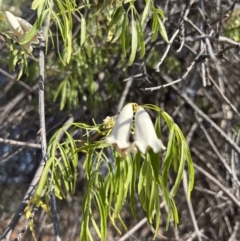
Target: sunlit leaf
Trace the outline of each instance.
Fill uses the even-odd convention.
[[[165,15],[163,10],[159,8],[158,7],[155,11],[157,12],[155,13],[158,13],[161,17],[164,22],[165,20]]]
[[[81,39],[80,46],[84,46],[82,45],[85,43],[86,35],[86,20],[82,15],[81,22]]]
[[[152,22],[153,20],[152,27],[152,41],[153,41],[157,38],[159,26],[158,16],[156,11],[154,7],[153,9],[153,15],[152,19],[153,17]]]
[[[152,1],[153,0],[146,0],[146,4],[142,15],[141,21],[141,25],[144,30],[146,22],[146,21],[149,15],[151,7]]]
[[[138,44],[140,47],[140,58],[142,58],[145,54],[145,44],[143,30],[141,25],[139,21],[136,21],[138,33]]]
[[[36,10],[39,6],[39,5],[44,3],[46,0],[34,0],[32,3],[31,9],[32,8],[34,10]]]
[[[37,23],[35,23],[32,27],[27,33],[26,35],[20,42],[21,45],[25,44],[29,42],[34,38],[37,33],[38,29],[37,31]]]
[[[37,188],[35,196],[36,196],[36,204],[38,207],[40,200],[41,196],[44,188],[46,184],[47,178],[48,173],[50,169],[50,166],[53,164],[55,157],[50,157],[46,163],[46,164],[43,171]]]
[[[124,200],[124,191],[125,177],[124,173],[126,173],[125,166],[124,162],[122,161],[120,157],[117,157],[116,163],[117,163],[116,177],[118,181],[117,184],[118,184],[116,188],[117,188],[116,193],[117,197],[114,210],[114,215],[116,218],[119,214],[123,204]]]
[[[155,209],[156,207],[155,212],[155,227],[154,240],[156,237],[159,229],[160,223],[161,212],[160,209],[160,197],[159,195],[157,199],[156,197],[156,200]]]
[[[181,144],[181,149],[180,154],[181,154],[178,170],[177,178],[176,178],[174,186],[171,193],[173,197],[176,195],[178,189],[182,179],[183,175],[184,166],[185,162],[185,152],[184,143]]]
[[[148,164],[146,160],[144,160],[144,161],[141,168],[139,175],[138,188],[138,193],[140,202],[144,210],[147,210],[146,201],[146,192],[145,194],[146,180],[147,169]]]
[[[159,31],[164,40],[168,43],[169,42],[166,30],[164,25],[160,17],[158,17],[159,27]]]
[[[130,57],[128,63],[128,65],[132,65],[133,62],[135,58],[137,50],[138,34],[137,30],[136,21],[134,20],[133,11],[132,13],[132,22],[131,27],[132,27],[131,31],[132,35],[131,44],[131,52]]]
[[[175,138],[174,128],[172,128],[170,132],[169,141],[168,140],[167,150],[164,160],[163,166],[163,170],[162,174],[163,178],[163,183],[166,188],[167,186],[168,178],[168,174],[170,166],[172,162],[172,147],[174,144],[174,136]]]
[[[98,237],[103,241],[106,239],[107,233],[107,218],[105,209],[104,204],[102,201],[102,200],[98,192],[96,191],[94,192],[96,201],[98,206],[98,208],[100,215],[100,223],[101,235]]]
[[[175,227],[177,227],[177,225],[179,222],[178,212],[175,202],[173,198],[171,198],[170,201],[171,205],[171,209],[173,214],[174,219]]]
[[[128,26],[129,22],[127,14],[124,14],[124,18],[122,26],[121,37],[120,42],[121,40],[121,45],[124,57],[126,57],[126,54],[128,46]]]
[[[124,18],[124,9],[121,7],[119,7],[114,13],[112,17],[112,21],[111,21],[109,26],[108,28],[108,32],[107,41],[111,41],[115,42],[117,40],[121,33],[121,28]],[[118,37],[114,37],[115,41],[113,41],[113,38],[116,33],[118,33]],[[119,32],[120,30],[120,34]]]

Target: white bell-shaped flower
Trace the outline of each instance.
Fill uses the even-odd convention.
[[[24,32],[20,24],[15,16],[11,13],[7,11],[5,11],[5,13],[6,19],[11,30],[16,37],[19,37],[23,35],[24,33]]]
[[[152,121],[148,113],[143,108],[139,106],[136,112],[135,117],[135,141],[132,145],[132,150],[137,147],[144,155],[149,147],[153,149],[154,153],[158,153],[161,149],[165,150],[166,148],[163,144],[161,140],[157,137]]]
[[[122,109],[118,117],[111,133],[106,139],[106,142],[109,144],[114,145],[117,149],[119,151],[122,153],[123,153],[129,148],[130,144],[129,140],[132,122],[133,114],[133,110],[131,102]]]
[[[6,19],[10,28],[12,32],[18,39],[20,41],[25,37],[27,33],[32,27],[32,26],[30,23],[23,19],[15,16],[11,13],[9,11],[5,11],[5,13]],[[32,43],[36,44],[40,43],[39,42],[38,38],[40,37],[37,33],[29,42],[22,45],[22,46],[27,53],[31,53],[33,49],[31,45]]]

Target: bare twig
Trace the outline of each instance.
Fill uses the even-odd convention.
[[[144,218],[139,222],[130,230],[124,235],[119,239],[117,240],[120,241],[124,241],[131,237],[134,233],[144,225],[147,223],[147,218]]]
[[[194,167],[200,172],[204,175],[210,180],[214,183],[227,195],[228,195],[231,200],[239,207],[240,207],[240,201],[238,201],[236,197],[223,185],[214,177],[205,170],[196,164],[194,162]]]
[[[195,2],[193,1],[186,1],[188,2],[184,13],[183,18],[180,25],[181,35],[182,38],[180,46],[177,50],[176,52],[178,53],[181,52],[183,45],[184,47],[185,41],[185,29],[184,22],[188,15],[190,11],[190,6]]]
[[[201,117],[206,121],[211,124],[212,128],[213,128],[223,137],[224,137],[227,143],[232,146],[233,149],[239,154],[240,154],[240,148],[225,132],[214,122],[201,110],[191,101],[191,99],[186,96],[186,94],[181,92],[176,86],[172,85],[171,86],[178,94],[181,98],[185,100],[185,101],[193,110],[197,112],[200,117]],[[173,82],[172,81],[172,79],[168,76],[166,74],[162,73],[161,75],[164,80],[169,83]]]
[[[187,203],[190,214],[194,228],[197,235],[199,241],[202,241],[201,233],[199,229],[195,215],[192,204],[191,200],[188,200]],[[187,191],[188,185],[187,174],[186,170],[184,170],[183,181],[183,185],[186,198],[187,200],[188,193],[188,189]]]
[[[236,107],[235,107],[225,95],[220,89],[216,83],[210,75],[208,73],[208,77],[212,83],[213,83],[217,90],[221,95],[222,97],[232,109],[240,118],[240,114]]]
[[[24,142],[18,141],[7,139],[1,138],[0,136],[0,143],[5,143],[7,144],[20,146],[29,147],[40,149],[41,149],[41,145],[39,144]]]
[[[158,72],[160,72],[160,66],[166,57],[169,51],[174,40],[179,32],[179,29],[177,29],[171,38],[164,53],[162,57],[158,63],[155,67],[155,70]]]
[[[228,172],[234,180],[238,185],[239,187],[240,185],[240,184],[238,180],[239,179],[234,178],[234,176],[232,172],[231,168],[227,163],[226,161],[222,156],[218,150],[218,149],[214,143],[212,139],[206,130],[201,121],[197,116],[198,115],[195,115],[198,122],[210,145],[213,149],[216,154],[221,161]]]
[[[131,237],[131,235],[132,237],[134,233],[144,225],[147,223],[147,218],[144,218],[139,222],[130,230],[124,235],[119,239],[117,240],[120,241],[124,241]],[[160,208],[163,208],[165,204],[163,201],[160,205]],[[169,240],[168,238],[162,235],[159,235],[162,237],[159,237],[165,239]]]
[[[145,91],[150,91],[148,90],[152,91],[167,87],[175,84],[186,79],[188,75],[191,71],[196,65],[198,63],[199,59],[204,51],[204,48],[201,49],[201,50],[195,58],[194,61],[193,60],[191,64],[187,69],[187,70],[182,77],[174,81],[172,81],[167,84],[159,86],[147,88],[140,89],[142,90]]]

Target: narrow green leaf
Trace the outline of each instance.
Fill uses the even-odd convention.
[[[53,171],[52,169],[52,174],[54,177],[55,182],[54,183],[56,192],[60,194],[60,196],[58,198],[62,199],[67,197],[69,194],[69,187],[68,180],[66,178],[66,173],[65,169],[60,160],[59,159],[56,163],[58,168],[54,167]]]
[[[69,162],[66,151],[59,142],[57,146],[57,147],[60,151],[62,159],[64,163],[64,167],[66,168],[64,168],[68,177],[69,175],[70,177],[72,176],[71,167],[69,164]]]
[[[194,172],[195,174],[193,163],[190,152],[189,148],[186,142],[185,144],[185,150],[186,158],[188,166],[188,200],[190,199],[191,191],[193,190],[194,184]]]
[[[147,158],[148,157],[150,156],[146,156],[147,164],[146,177],[145,189],[146,197],[148,197],[149,199],[151,191],[151,187],[152,181],[154,177],[153,178],[153,173],[152,173],[153,171],[151,166],[151,162],[150,158]]]
[[[146,160],[144,160],[144,161],[141,168],[139,175],[138,188],[138,193],[140,201],[141,204],[144,210],[147,210],[146,201],[146,194],[145,192],[146,180],[147,166],[148,164]]]
[[[169,43],[169,42],[166,30],[164,25],[160,17],[158,16],[159,27],[159,31],[164,40],[168,43]]]
[[[154,176],[153,175],[154,180],[158,181],[158,178],[160,170],[160,153],[154,153],[152,149],[150,149],[149,151],[148,149],[147,157],[149,160],[150,161]]]
[[[101,198],[98,191],[94,191],[94,193],[95,199],[97,203],[100,216],[100,223],[101,235],[98,237],[102,239],[100,240],[103,241],[106,239],[107,233],[107,217],[105,209],[105,207]]]
[[[124,57],[126,57],[126,52],[128,41],[128,26],[129,22],[127,14],[124,14],[124,18],[123,22],[122,27],[121,39],[120,40],[123,53]]]
[[[159,229],[160,223],[161,214],[160,205],[160,197],[158,193],[158,196],[155,201],[156,201],[155,208],[156,208],[155,217],[155,226],[154,241],[156,237]]]
[[[181,182],[183,176],[183,172],[185,163],[185,152],[184,143],[182,143],[181,148],[181,152],[180,150],[181,155],[180,160],[178,171],[177,178],[176,178],[174,186],[171,193],[173,197],[176,195],[178,189]]]
[[[171,130],[174,123],[172,119],[166,112],[163,111],[159,113],[162,115],[168,126],[168,129]]]
[[[101,233],[98,226],[100,225],[96,223],[93,217],[92,216],[91,220],[97,234],[100,239],[101,237]]]
[[[157,12],[155,13],[158,13],[161,17],[164,22],[165,20],[165,15],[163,10],[159,8],[154,10]]]
[[[66,135],[67,135],[68,139],[67,138],[69,145],[70,143],[71,149],[72,150],[73,150],[71,158],[73,158],[73,163],[75,163],[75,166],[74,167],[76,168],[78,164],[78,156],[76,151],[75,153],[76,147],[76,145],[74,140],[72,136],[69,132],[65,131]]]
[[[153,216],[155,211],[155,207],[156,199],[157,199],[159,195],[158,192],[158,187],[157,189],[157,193],[156,190],[156,184],[154,180],[153,179],[150,187],[150,191],[151,190],[149,198],[148,213],[148,219],[149,223],[152,223],[153,221]]]
[[[178,211],[174,200],[172,197],[170,200],[172,212],[173,213],[173,217],[175,225],[176,229],[177,228],[177,224],[179,223]]]
[[[17,76],[17,81],[20,80],[20,79],[22,76],[24,72],[24,68],[23,64],[20,68],[19,72]]]
[[[34,0],[32,3],[31,9],[32,8],[34,10],[36,10],[40,4],[45,4],[43,3],[47,0]]]
[[[67,54],[68,52],[67,59],[67,63],[69,63],[71,58],[72,52],[72,33],[69,29],[69,31],[67,35]]]
[[[122,6],[116,9],[111,17],[111,21],[108,27],[107,33],[108,32],[107,36],[107,40],[108,42],[112,41],[113,37],[117,27],[119,21],[121,21],[122,23],[124,16],[124,10]]]
[[[117,217],[119,222],[120,222],[123,227],[125,230],[126,232],[128,229],[125,224],[120,215],[117,216],[119,217]]]
[[[121,17],[117,23],[116,26],[115,34],[113,35],[115,35],[113,39],[112,38],[111,43],[114,43],[118,40],[122,33],[122,26],[124,19],[124,14],[122,14]]]
[[[81,39],[80,46],[84,46],[82,45],[85,43],[86,35],[86,20],[82,15],[81,22]]]
[[[150,40],[154,41],[156,38],[158,34],[159,23],[158,20],[158,16],[156,11],[154,7],[153,9],[153,17],[151,18],[153,18],[152,22],[153,20],[152,27],[152,31],[153,35],[152,33],[152,39]]]
[[[135,206],[135,197],[136,185],[136,181],[137,173],[139,172],[138,167],[137,168],[139,161],[140,163],[141,156],[140,152],[137,152],[135,155],[133,162],[133,171],[131,183],[130,186],[131,184],[130,190],[129,188],[130,194],[130,203],[131,211],[133,215],[133,216],[135,219],[137,218]]]
[[[141,25],[144,30],[146,22],[148,16],[150,12],[152,1],[153,0],[146,0],[146,4],[143,12],[141,21]]]
[[[85,203],[86,202],[85,200],[84,204],[85,207],[83,211],[83,216],[81,225],[80,236],[80,240],[88,240],[90,234],[91,237],[91,234],[89,230],[89,220],[90,212],[88,204]]]
[[[50,157],[46,163],[46,164],[43,171],[37,188],[35,196],[36,196],[36,204],[38,207],[40,199],[44,188],[46,185],[44,184],[46,184],[48,172],[50,168],[54,161],[55,157]]]
[[[124,162],[122,161],[120,157],[117,157],[117,169],[116,173],[117,185],[117,191],[116,196],[117,194],[117,199],[115,204],[114,213],[114,217],[117,217],[119,214],[121,210],[124,200],[124,191],[125,177],[124,173],[126,173]]]
[[[167,187],[168,179],[168,174],[169,170],[172,160],[172,147],[174,143],[174,136],[175,138],[174,128],[172,128],[170,132],[169,141],[168,140],[167,150],[164,160],[162,176],[163,178],[163,183],[164,187]]]
[[[125,12],[123,7],[121,6],[119,6],[114,12],[112,18],[112,19],[108,27],[108,30],[110,30],[113,26],[117,24],[118,21],[119,23],[119,19],[121,19]]]
[[[65,79],[62,84],[61,93],[60,109],[61,110],[63,110],[66,104],[67,98],[67,91],[69,83],[67,79]]]
[[[133,11],[132,12],[132,32],[131,30],[132,34],[131,47],[131,52],[128,64],[129,66],[132,65],[133,62],[135,58],[137,50],[138,34],[136,25],[136,21],[134,20]]]
[[[21,45],[25,44],[29,42],[34,38],[37,33],[38,29],[37,31],[37,22],[35,22],[35,23],[32,27],[27,33],[26,36],[18,43]]]
[[[143,30],[141,25],[139,21],[138,20],[136,21],[138,33],[138,44],[140,47],[140,58],[142,58],[145,54],[145,44]]]

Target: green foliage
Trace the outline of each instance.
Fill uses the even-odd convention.
[[[240,17],[239,19],[240,10],[235,10],[231,15],[231,16],[226,23],[224,27],[225,29],[226,36],[236,41],[240,42]]]
[[[49,144],[48,151],[50,157],[45,167],[34,199],[37,205],[40,205],[43,195],[48,198],[50,189],[50,182],[54,185],[56,194],[58,198],[63,199],[74,193],[77,178],[79,157],[86,157],[82,165],[84,172],[84,176],[87,181],[87,186],[82,205],[82,209],[83,217],[81,227],[80,240],[94,240],[90,231],[92,225],[101,240],[106,240],[107,232],[107,225],[109,220],[119,233],[121,228],[117,224],[122,223],[122,228],[126,229],[121,217],[121,211],[127,199],[129,201],[133,217],[137,218],[135,203],[135,194],[137,193],[141,205],[146,214],[149,224],[153,225],[157,233],[161,219],[160,202],[165,201],[168,211],[167,228],[170,221],[174,221],[176,226],[179,221],[177,209],[174,199],[182,179],[184,167],[186,163],[188,168],[188,199],[194,184],[194,171],[191,157],[187,142],[181,131],[168,114],[158,107],[153,105],[145,105],[144,107],[154,111],[159,115],[155,123],[155,127],[158,137],[161,138],[162,123],[168,126],[169,134],[167,149],[165,153],[155,153],[150,149],[145,156],[139,152],[135,154],[128,154],[123,158],[113,147],[111,156],[105,149],[110,147],[104,140],[109,134],[112,128],[103,124],[90,126],[82,123],[75,123],[65,126],[57,131],[51,139]],[[168,177],[171,169],[177,174],[173,186],[169,186]],[[74,132],[80,131],[84,134],[82,140],[74,139]],[[93,134],[98,137],[96,141],[91,141]],[[51,170],[51,180],[49,182],[48,173]],[[97,210],[98,216],[94,210]]]
[[[25,37],[17,42],[22,46],[28,44],[39,32],[45,20],[49,18],[50,21],[45,21],[46,33],[46,46],[48,52],[48,43],[51,38],[51,45],[56,47],[58,53],[63,65],[67,66],[71,66],[71,59],[75,59],[76,52],[83,56],[87,50],[88,55],[92,55],[96,50],[98,39],[101,39],[102,48],[110,49],[113,48],[117,50],[120,43],[122,51],[123,58],[128,60],[128,65],[132,65],[137,56],[138,51],[140,59],[145,56],[145,39],[149,33],[145,31],[147,24],[151,24],[149,20],[152,15],[152,40],[156,39],[158,32],[167,43],[168,39],[164,24],[165,17],[163,11],[155,6],[153,0],[147,0],[143,12],[138,12],[134,5],[135,1],[105,1],[100,4],[91,4],[87,1],[78,7],[75,1],[63,0],[54,0],[53,2],[45,0],[34,0],[32,4],[32,9],[37,11],[37,18],[31,29],[27,32]],[[25,64],[20,67],[19,79],[23,73],[27,73],[26,70],[26,56],[16,56],[14,50],[19,49],[16,45],[16,41],[13,41],[14,47],[10,49],[11,55],[15,55],[15,61],[10,57],[9,64],[14,71],[16,64],[16,58],[19,60],[24,59]],[[66,85],[66,78],[63,77],[61,86],[59,90],[62,96],[67,95],[62,92],[66,90],[63,86]],[[61,110],[68,101],[72,105],[76,105],[70,100],[63,101],[62,97],[60,106]],[[79,35],[77,35],[76,28],[80,21]],[[84,14],[86,8],[88,14]],[[76,87],[73,84],[71,90]],[[73,38],[73,31],[75,34],[75,38]],[[6,30],[1,31],[6,34]],[[73,99],[71,94],[69,99]]]

